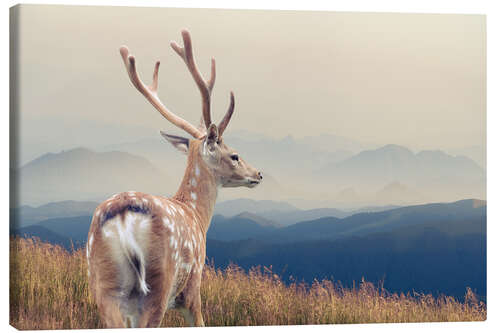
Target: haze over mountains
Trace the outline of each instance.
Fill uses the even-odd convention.
[[[219,190],[219,201],[241,198],[262,199],[290,202],[301,208],[317,208],[332,207],[344,209],[353,209],[365,206],[406,205],[419,203],[457,200],[470,197],[486,199],[486,171],[468,157],[451,155],[439,150],[414,152],[402,146],[390,145],[375,147],[349,139],[328,135],[298,139],[289,136],[282,139],[275,139],[244,133],[228,136],[226,141],[240,153],[249,163],[263,171],[265,178],[263,183],[255,189],[238,188]],[[165,195],[175,192],[183,174],[186,158],[161,138],[97,147],[96,151],[85,148],[78,148],[58,153],[48,153],[26,164],[14,173],[20,178],[21,204],[38,205],[54,201],[71,200],[99,201],[114,193],[131,189],[139,191]]]

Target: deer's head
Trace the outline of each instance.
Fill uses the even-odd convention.
[[[165,107],[158,97],[158,74],[160,62],[158,61],[155,66],[152,85],[146,86],[140,79],[137,73],[134,56],[130,55],[127,47],[121,46],[120,51],[129,76],[132,83],[165,118],[191,135],[192,139],[168,134],[164,132],[160,132],[175,148],[189,155],[194,154],[199,155],[213,173],[219,185],[226,187],[236,187],[240,186],[253,187],[259,184],[262,180],[262,174],[243,160],[236,151],[225,144],[222,136],[233,114],[235,102],[233,91],[230,95],[230,105],[224,117],[218,125],[212,123],[210,108],[211,93],[215,82],[215,59],[211,63],[211,75],[208,81],[203,78],[196,65],[194,59],[190,34],[186,29],[182,33],[184,47],[180,47],[176,42],[169,43],[173,49],[184,61],[200,91],[202,99],[202,122],[200,126],[196,127],[173,113]]]

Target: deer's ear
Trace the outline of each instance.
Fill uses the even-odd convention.
[[[172,135],[170,135],[160,130],[160,134],[175,147],[175,148],[184,153],[187,154],[189,149],[189,140],[188,138]]]

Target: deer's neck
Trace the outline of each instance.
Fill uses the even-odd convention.
[[[180,201],[191,207],[197,212],[201,219],[200,223],[203,231],[207,232],[213,213],[217,195],[217,184],[215,176],[203,160],[199,152],[199,143],[194,141],[194,147],[190,147],[188,155],[188,161],[184,176],[179,188],[173,199]]]

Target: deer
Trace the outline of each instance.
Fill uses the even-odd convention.
[[[215,59],[211,58],[211,73],[208,82],[203,78],[195,63],[190,33],[184,29],[181,33],[183,41],[183,48],[173,41],[169,44],[185,63],[201,94],[202,106],[201,124],[196,127],[167,109],[158,97],[158,76],[160,61],[155,62],[152,85],[145,85],[138,75],[135,58],[125,45],[119,48],[130,82],[154,107],[166,119],[192,136],[188,138],[170,134],[160,131],[161,135],[176,148],[187,156],[187,164],[182,181],[175,195],[170,198],[132,191],[116,194],[99,204],[93,214],[86,245],[86,250],[90,291],[96,302],[100,316],[107,328],[140,327],[158,327],[168,309],[178,309],[189,326],[204,326],[201,305],[200,289],[206,254],[206,237],[213,213],[218,191],[222,187],[255,187],[263,180],[262,174],[249,164],[225,143],[222,136],[233,114],[235,105],[234,93],[230,91],[230,102],[226,113],[217,126],[211,119],[211,95],[215,80]]]

